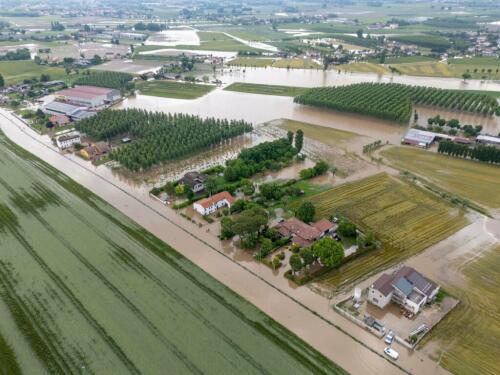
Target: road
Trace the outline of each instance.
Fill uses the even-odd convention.
[[[420,352],[410,352],[398,346],[401,358],[394,364],[382,355],[384,342],[331,310],[329,300],[304,287],[297,288],[284,278],[275,276],[270,268],[258,262],[243,260],[234,260],[224,252],[217,238],[178,215],[158,202],[148,197],[147,193],[139,188],[128,185],[113,174],[111,170],[104,166],[96,167],[85,161],[71,155],[63,155],[51,144],[48,138],[37,134],[5,110],[0,108],[0,129],[13,141],[78,182],[168,244],[213,277],[243,297],[336,363],[352,374],[445,374],[449,373]]]

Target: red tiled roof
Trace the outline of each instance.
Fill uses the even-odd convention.
[[[321,219],[313,224],[313,226],[321,232],[325,232],[333,228],[333,225],[329,220],[325,219]]]
[[[394,276],[383,273],[373,284],[372,287],[377,290],[379,291],[385,296],[389,295],[389,293],[393,290],[392,283],[393,279],[394,281]]]
[[[231,206],[234,202],[236,198],[232,197],[230,193],[226,191],[224,191],[209,197],[201,200],[197,202],[196,203],[200,205],[204,208],[206,209],[210,207],[220,201],[224,200],[224,199],[228,201]]]
[[[303,222],[296,218],[292,218],[283,222],[278,225],[278,230],[281,234],[285,236],[289,236],[293,234],[301,237],[305,240],[310,241],[315,239],[319,237],[321,233],[318,229]]]
[[[69,96],[73,96],[87,98],[91,98],[102,95],[106,95],[114,89],[91,86],[76,86],[78,87],[65,89],[57,92],[56,95]]]

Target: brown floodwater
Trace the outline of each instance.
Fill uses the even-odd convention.
[[[329,300],[307,288],[291,288],[287,279],[275,276],[270,268],[258,262],[236,261],[225,255],[222,244],[215,235],[189,222],[174,211],[167,208],[160,203],[148,197],[146,190],[129,184],[118,178],[105,166],[94,167],[87,162],[75,156],[62,154],[54,147],[46,136],[40,136],[5,111],[0,109],[0,127],[9,138],[90,190],[174,248],[205,271],[256,306],[352,374],[402,374],[401,370],[393,365],[383,357],[382,351],[385,345],[382,341],[339,315],[331,309]],[[400,353],[398,364],[413,374],[443,374],[448,373],[421,353],[408,351],[402,347],[395,345]]]
[[[424,77],[420,76],[392,75],[379,75],[372,73],[362,73],[338,72],[338,70],[306,69],[287,69],[266,67],[268,68],[238,68],[224,69],[221,75],[219,72],[218,77],[225,84],[236,82],[243,82],[276,85],[307,87],[344,85],[366,82],[395,83],[399,83],[411,85],[426,86],[447,89],[500,91],[500,82],[491,81],[469,80],[465,83],[462,79],[456,78]]]

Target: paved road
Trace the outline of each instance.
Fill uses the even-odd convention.
[[[275,276],[269,268],[255,261],[236,261],[224,253],[216,237],[197,227],[160,203],[149,198],[145,192],[125,184],[112,174],[105,166],[95,167],[77,157],[61,155],[46,137],[41,137],[4,110],[0,108],[0,127],[9,138],[86,187],[158,237],[163,240],[215,278],[252,303],[352,374],[400,374],[404,373],[421,374],[442,374],[449,373],[418,352],[409,352],[401,347],[397,347],[401,355],[396,366],[381,354],[384,346],[382,341],[334,312],[329,306],[328,300],[304,287],[296,288],[284,278]]]

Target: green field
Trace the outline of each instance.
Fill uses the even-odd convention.
[[[307,88],[290,86],[270,85],[261,84],[245,83],[236,82],[224,88],[224,90],[240,92],[258,94],[266,95],[287,96],[294,97],[301,94],[309,89]]]
[[[500,208],[500,167],[484,163],[450,157],[436,153],[409,147],[392,147],[392,148],[381,151],[381,155],[389,161],[389,163],[402,170],[406,170],[421,176],[440,186],[442,188],[461,197],[469,199],[476,202],[485,207]]]
[[[317,69],[321,68],[321,65],[311,59],[293,58],[288,58],[286,59],[280,59],[276,60],[272,66],[278,68],[303,69]]]
[[[465,275],[465,282],[460,282],[454,285],[446,286],[454,295],[460,298],[461,303],[435,328],[424,342],[438,340],[441,347],[445,348],[441,361],[444,367],[456,375],[483,374],[493,375],[500,373],[500,362],[497,357],[500,350],[500,327],[498,323],[500,319],[500,300],[498,296],[498,285],[500,278],[500,247],[496,247],[477,260],[466,264],[462,270]]]
[[[363,255],[324,276],[321,281],[338,289],[374,274],[409,257],[446,238],[467,224],[464,212],[448,204],[434,195],[415,186],[391,177],[383,172],[351,183],[344,184],[308,198],[315,206],[317,218],[328,218],[332,215],[341,214],[349,218],[363,231],[372,231],[383,244],[381,249]],[[298,205],[301,201],[292,203]]]
[[[337,146],[348,143],[358,137],[358,134],[336,129],[288,119],[282,119],[278,125],[281,129],[289,130],[295,132],[299,129],[301,129],[306,137],[323,143],[332,146]]]
[[[25,79],[35,78],[39,79],[41,74],[49,74],[51,79],[54,80],[64,79],[69,77],[66,73],[64,68],[58,67],[52,67],[44,65],[38,65],[29,60],[25,60],[21,61],[0,61],[0,72],[6,81],[6,85],[16,84],[21,82]]]
[[[346,374],[342,370],[253,306],[202,271],[178,253],[78,184],[32,155],[13,144],[0,133],[0,241],[2,252],[0,269],[0,373],[5,374],[158,374],[168,372],[174,374],[198,373],[211,374]]]
[[[242,57],[231,60],[227,64],[227,65],[232,66],[253,67],[265,67],[272,66],[272,65],[275,61],[274,59],[264,58],[251,58]]]
[[[160,97],[182,99],[196,99],[212,91],[217,86],[191,83],[186,83],[171,81],[151,81],[149,82],[143,82],[137,85],[137,87],[143,95],[157,96]]]

